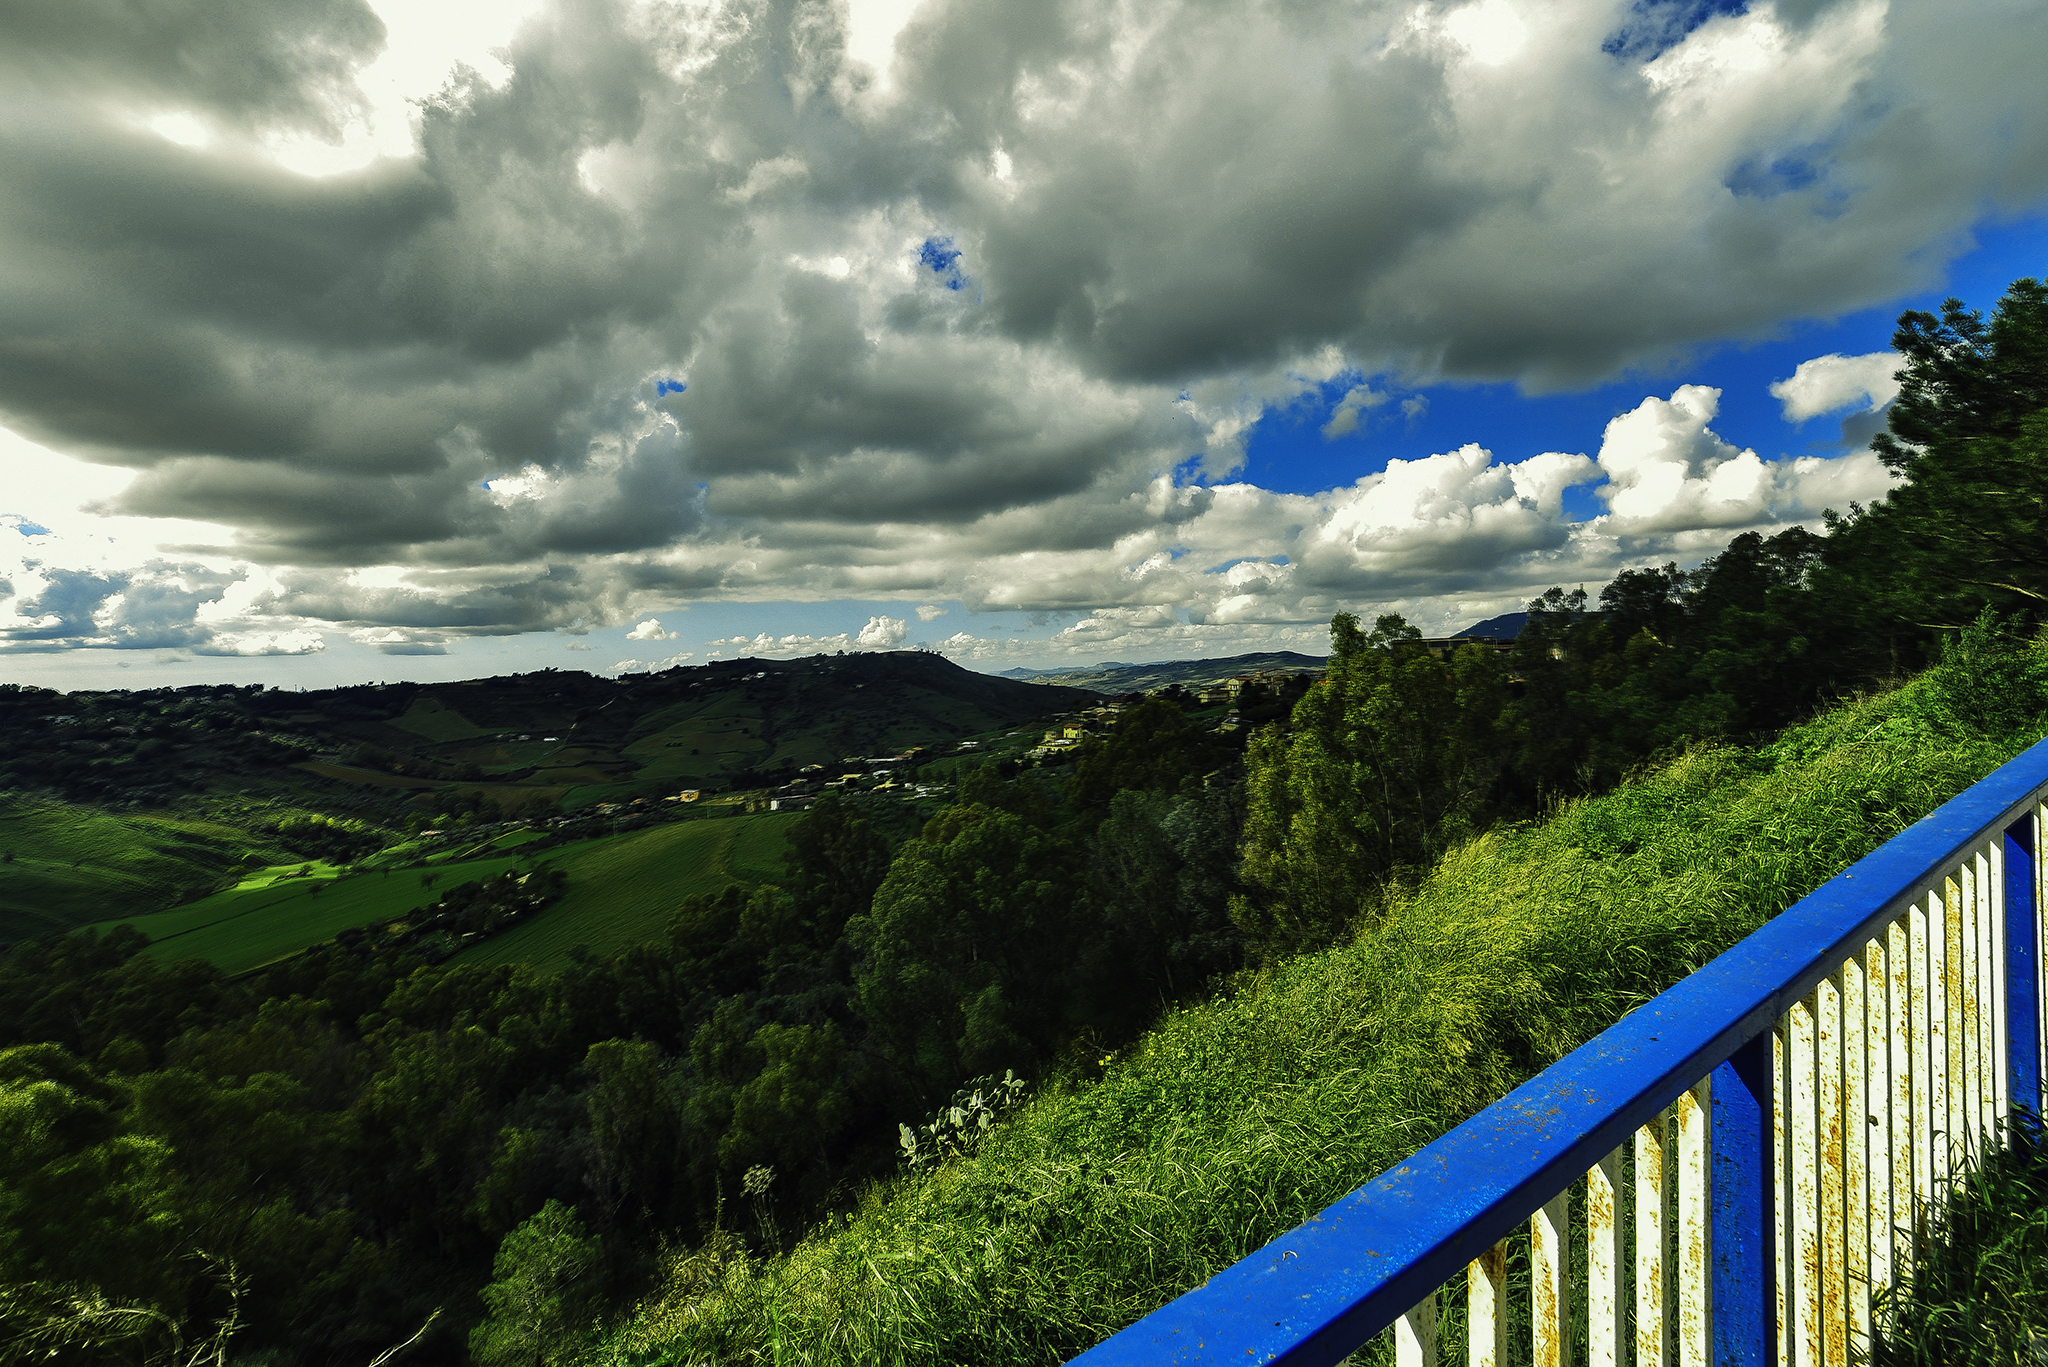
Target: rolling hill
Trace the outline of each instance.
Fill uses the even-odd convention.
[[[233,974],[253,969],[332,938],[341,931],[393,920],[434,901],[453,886],[514,870],[559,868],[568,878],[563,898],[531,919],[461,951],[464,962],[498,963],[525,962],[551,969],[567,962],[568,951],[580,944],[601,955],[660,934],[683,896],[777,878],[792,814],[675,822],[534,852],[515,839],[423,868],[376,866],[345,871],[330,865],[276,866],[254,872],[234,887],[172,910],[95,922],[96,930],[131,925],[152,940],[145,954],[164,960],[199,958]]]
[[[999,676],[1038,685],[1080,688],[1111,695],[1149,691],[1176,685],[1193,688],[1256,672],[1319,672],[1326,666],[1325,658],[1289,652],[1263,652],[1223,658],[1131,664],[1113,662],[1062,670],[1011,669]]]

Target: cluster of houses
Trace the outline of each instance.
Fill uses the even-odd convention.
[[[935,786],[898,781],[903,773],[934,757],[929,747],[915,746],[895,755],[844,758],[835,765],[805,765],[796,779],[747,800],[748,811],[799,811],[830,793],[869,792],[907,797],[925,797],[938,790]]]

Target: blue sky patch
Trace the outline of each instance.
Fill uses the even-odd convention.
[[[657,380],[656,391],[657,399],[671,393],[683,393],[687,388],[686,382],[667,378],[661,378]]]
[[[1802,156],[1783,156],[1766,163],[1756,160],[1745,162],[1731,173],[1725,183],[1734,194],[1768,198],[1803,189],[1819,180],[1819,172],[1813,162]]]
[[[1666,398],[1681,384],[1699,383],[1723,390],[1711,429],[1738,448],[1752,448],[1766,461],[1790,455],[1839,455],[1839,415],[1819,435],[1787,420],[1768,386],[1793,374],[1800,362],[1830,353],[1856,355],[1889,350],[1898,315],[1905,309],[1937,310],[1943,297],[1954,293],[1988,315],[2013,278],[2040,274],[2048,259],[2042,219],[2028,218],[2009,223],[1978,225],[1975,250],[1957,259],[1926,289],[1834,319],[1811,319],[1785,325],[1774,337],[1707,345],[1661,369],[1634,371],[1580,391],[1526,396],[1512,383],[1483,384],[1442,382],[1428,387],[1428,407],[1404,416],[1399,399],[1411,392],[1381,376],[1371,377],[1375,387],[1391,389],[1391,401],[1358,413],[1356,429],[1330,440],[1320,432],[1358,377],[1344,376],[1261,418],[1247,435],[1245,465],[1234,477],[1281,493],[1316,494],[1386,470],[1389,459],[1418,460],[1474,442],[1491,451],[1497,463],[1518,462],[1545,450],[1598,456],[1606,424],[1651,397]],[[1579,520],[1606,511],[1591,484],[1566,492],[1564,508]]]
[[[963,254],[953,243],[953,239],[933,236],[926,239],[918,248],[918,262],[932,271],[949,290],[958,291],[965,287],[967,280],[958,263]]]
[[[1684,40],[1686,36],[1712,18],[1747,13],[1747,0],[1636,0],[1623,27],[1602,42],[1602,51],[1625,61],[1648,62]]]

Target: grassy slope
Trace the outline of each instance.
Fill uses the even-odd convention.
[[[0,811],[0,852],[12,852],[14,860],[0,864],[0,940],[89,924],[116,907],[149,910],[175,902],[189,886],[214,886],[255,849],[280,859],[288,853],[252,838],[247,832],[209,822],[166,816],[117,816],[60,803],[23,804]]]
[[[731,882],[763,882],[778,875],[786,828],[795,815],[780,815],[674,823],[544,851],[532,860],[537,866],[561,868],[569,880],[564,898],[537,917],[463,953],[464,962],[526,962],[545,968],[560,967],[572,945],[582,944],[601,954],[659,935],[680,898],[692,892],[716,891]],[[311,878],[279,878],[298,865],[255,873],[236,888],[171,911],[99,923],[101,929],[129,923],[153,938],[148,954],[163,959],[203,958],[232,973],[258,967],[330,938],[340,930],[397,918],[436,899],[451,887],[525,865],[521,832],[446,862],[434,862],[435,885],[423,887],[418,869],[371,870],[340,879],[329,865],[314,864]]]
[[[163,961],[199,957],[233,974],[288,956],[350,928],[393,919],[432,901],[457,884],[494,875],[516,866],[516,856],[510,854],[437,866],[435,886],[422,886],[418,870],[367,871],[339,879],[330,865],[314,864],[311,878],[268,881],[282,869],[267,870],[235,888],[172,911],[100,924],[100,930],[128,923],[153,938],[146,953]]]
[[[794,813],[680,822],[586,842],[543,856],[543,862],[564,871],[569,883],[564,897],[537,917],[464,951],[457,959],[473,963],[527,962],[546,969],[563,965],[569,948],[581,944],[601,955],[659,935],[681,898],[695,892],[715,892],[732,882],[762,882],[779,875],[781,855]]]
[[[1760,756],[1725,748],[1699,750],[1603,798],[1573,803],[1536,828],[1487,835],[1454,854],[1349,943],[1283,964],[1231,996],[1175,1013],[1099,1076],[1054,1083],[971,1159],[869,1190],[852,1216],[813,1233],[789,1257],[755,1262],[726,1244],[673,1262],[667,1285],[597,1355],[684,1363],[1057,1363],[1250,1252],[1442,1132],[1689,971],[2018,750],[2021,736],[1990,742],[1957,727],[1925,678],[1893,694],[1837,709]]]

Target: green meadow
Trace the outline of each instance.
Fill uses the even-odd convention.
[[[163,815],[136,816],[107,814],[62,803],[23,803],[0,811],[0,939],[23,937],[99,921],[114,909],[149,911],[213,887],[242,868],[253,849],[258,857],[284,857],[285,852],[232,827],[202,820]]]
[[[97,921],[97,929],[129,924],[151,937],[147,955],[164,960],[200,958],[232,974],[254,969],[330,939],[339,931],[396,919],[435,900],[453,886],[520,868],[558,868],[568,879],[565,897],[531,920],[463,952],[461,961],[561,967],[579,944],[600,955],[661,934],[675,905],[688,893],[717,891],[732,882],[765,882],[777,877],[792,813],[676,822],[534,853],[523,848],[541,838],[539,832],[516,832],[431,860],[426,867],[363,868],[349,874],[326,864],[277,866],[252,874],[235,887],[169,911]]]
[[[525,963],[552,969],[568,963],[568,951],[581,944],[600,956],[661,934],[677,904],[686,894],[716,892],[731,883],[761,883],[779,878],[787,833],[797,814],[777,814],[684,821],[585,842],[543,855],[538,862],[564,871],[568,886],[561,900],[532,919],[458,954],[458,962],[485,964]]]

